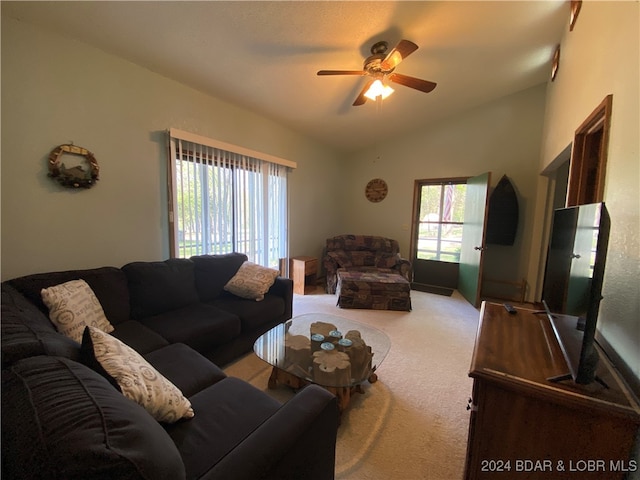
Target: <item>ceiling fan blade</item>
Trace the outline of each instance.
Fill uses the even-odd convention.
[[[384,59],[381,63],[381,67],[385,70],[391,70],[395,68],[401,61],[412,53],[419,48],[416,44],[408,40],[401,40]]]
[[[330,75],[366,75],[366,72],[362,70],[321,70],[317,72],[317,76]]]
[[[387,79],[390,81],[396,83],[427,93],[431,92],[436,87],[436,83],[400,74],[396,73],[392,73],[387,76]]]
[[[368,80],[361,91],[360,92],[358,96],[355,100],[353,104],[353,106],[357,106],[362,105],[367,101],[367,97],[365,95],[366,91],[367,92],[371,85],[375,80],[375,79],[371,78],[373,79]]]

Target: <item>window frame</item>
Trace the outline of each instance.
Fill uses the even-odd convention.
[[[441,190],[439,209],[439,222],[423,222],[420,217],[421,201],[422,188],[426,186],[440,186],[443,190],[446,185],[466,185],[467,181],[469,177],[452,177],[448,178],[426,179],[414,180],[413,218],[411,237],[411,257],[412,261],[418,260],[423,261],[432,261],[459,264],[459,258],[457,262],[441,259],[442,254],[440,247],[442,240],[442,224],[464,226],[464,221],[458,222],[448,221],[443,223],[442,218],[444,211],[443,205],[444,201],[444,192]],[[437,258],[431,259],[418,258],[418,250],[421,225],[427,223],[438,223],[438,249],[436,253]]]
[[[274,268],[278,268],[282,258],[288,257],[288,173],[298,165],[293,162],[174,129],[169,129],[168,134],[168,162],[167,166],[169,247],[171,257],[188,258],[194,254],[223,253],[219,248],[212,251],[204,251],[210,243],[203,238],[203,234],[197,236],[196,253],[182,249],[179,236],[178,175],[180,163],[192,164],[194,177],[193,182],[200,184],[203,178],[208,178],[206,192],[220,193],[227,183],[231,196],[231,212],[228,219],[216,220],[214,227],[222,222],[232,230],[223,241],[230,240],[232,250],[247,254],[250,261]],[[246,236],[239,235],[243,220],[238,216],[242,209],[253,209],[249,223],[258,227]],[[274,236],[270,230],[277,221],[278,234]],[[247,153],[256,154],[267,158],[249,157]],[[272,186],[279,194],[272,195]],[[196,195],[202,199],[203,190]],[[273,201],[276,196],[280,199],[279,203]],[[271,258],[272,254],[277,254],[278,258]],[[278,214],[268,215],[276,210]],[[209,201],[199,207],[205,210],[204,205]],[[273,216],[279,216],[274,221]]]

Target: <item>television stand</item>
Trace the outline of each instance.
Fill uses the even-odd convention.
[[[472,397],[469,404],[470,418],[464,480],[507,478],[583,480],[586,475],[575,462],[598,459],[599,471],[588,471],[589,480],[622,480],[634,465],[631,461],[635,440],[640,432],[640,405],[606,356],[600,352],[597,375],[611,388],[605,388],[598,382],[583,385],[572,382],[551,382],[547,378],[565,375],[568,367],[547,316],[534,315],[532,310],[517,308],[516,314],[510,315],[501,304],[484,302],[481,309],[476,341],[469,374],[473,379]],[[567,467],[559,472],[560,465]]]
[[[559,375],[556,376],[548,377],[547,380],[554,383],[570,380],[573,381],[573,377],[571,373],[568,373]],[[605,388],[610,388],[606,382],[600,378],[597,374],[593,380],[597,382]]]

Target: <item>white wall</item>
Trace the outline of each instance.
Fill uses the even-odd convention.
[[[338,199],[327,192],[340,180],[338,155],[329,149],[269,120],[221,101],[94,48],[12,19],[2,18],[2,276],[6,279],[25,274],[63,269],[88,268],[106,265],[120,266],[134,260],[160,260],[169,257],[166,198],[166,128],[174,127],[296,161],[299,167],[291,174],[290,193],[292,199],[290,229],[292,255],[319,255],[326,238],[334,233],[333,212],[339,211]],[[100,165],[100,181],[92,189],[80,191],[64,189],[47,176],[47,156],[56,145],[72,142],[93,152]]]
[[[575,131],[608,94],[613,94],[612,120],[606,174],[604,199],[611,218],[611,228],[602,303],[598,323],[602,334],[640,379],[640,129],[640,64],[639,2],[584,2],[573,32],[566,31],[561,44],[561,62],[556,80],[549,83],[540,171],[546,168],[563,149],[572,142]]]
[[[514,246],[489,245],[485,259],[485,273],[493,279],[516,280],[530,276],[527,270],[531,246],[531,234],[533,227],[541,139],[545,97],[545,86],[541,85],[501,99],[405,136],[396,140],[356,154],[348,163],[346,174],[349,184],[345,198],[346,222],[352,233],[376,234],[398,239],[404,257],[409,255],[413,202],[414,180],[475,176],[490,170],[493,188],[505,173],[515,186],[519,199],[520,221]],[[369,203],[364,196],[364,188],[369,179],[379,177],[387,180],[389,191],[387,198],[379,203]]]

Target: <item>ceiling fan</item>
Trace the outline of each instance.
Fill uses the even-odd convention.
[[[408,40],[402,40],[387,54],[388,43],[384,41],[377,42],[371,48],[371,55],[365,59],[363,70],[321,70],[316,73],[320,76],[331,75],[366,75],[370,77],[353,104],[355,106],[364,104],[368,98],[374,98],[382,93],[369,94],[369,90],[377,80],[380,88],[384,88],[385,80],[412,88],[426,93],[430,92],[436,87],[436,83],[393,72],[401,61],[419,48],[416,44]]]

